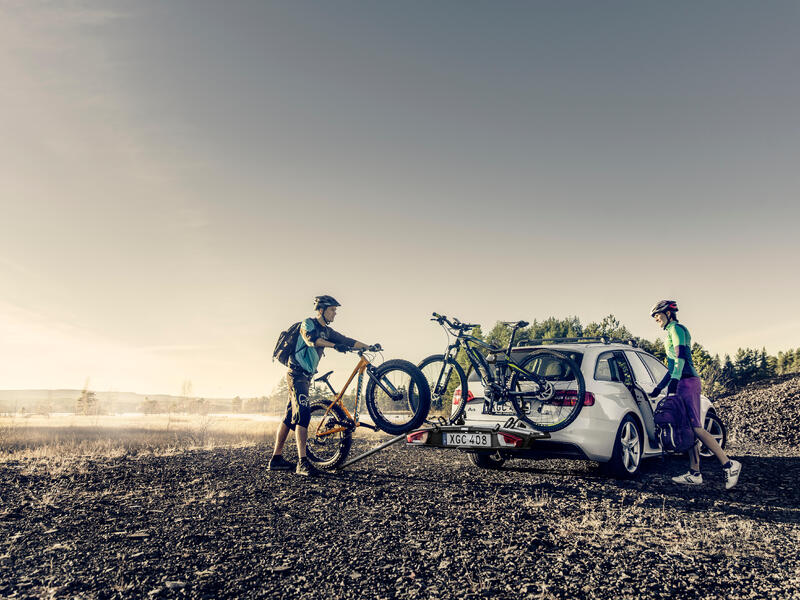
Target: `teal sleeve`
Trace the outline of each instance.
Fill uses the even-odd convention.
[[[670,378],[679,380],[681,379],[685,363],[686,351],[688,348],[685,331],[682,327],[676,326],[676,327],[671,328],[670,334],[672,343],[676,356]]]

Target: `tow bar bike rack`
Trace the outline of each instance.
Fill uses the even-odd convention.
[[[340,470],[371,456],[393,445],[414,434],[425,432],[439,434],[450,432],[478,432],[495,434],[502,433],[510,434],[522,439],[525,446],[529,446],[533,440],[551,438],[550,433],[532,430],[523,430],[512,427],[513,419],[511,419],[504,425],[497,424],[493,426],[474,426],[468,427],[463,425],[431,424],[425,427],[407,432],[394,437],[367,451],[343,463],[338,469]],[[457,446],[444,446],[440,444],[422,446],[440,449],[461,449]]]

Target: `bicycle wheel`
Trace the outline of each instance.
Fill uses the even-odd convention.
[[[389,434],[398,435],[419,427],[427,417],[430,407],[430,390],[426,379],[417,367],[408,361],[396,359],[387,361],[372,371],[366,387],[365,400],[368,411],[376,427]]]
[[[317,399],[310,404],[311,419],[308,428],[308,436],[306,448],[308,458],[317,467],[323,469],[335,469],[347,459],[352,443],[352,430],[349,426],[346,430],[333,433],[325,433],[334,428],[351,425],[340,405],[335,405],[326,413],[330,403]]]
[[[431,403],[430,416],[438,416],[443,418],[449,423],[455,422],[464,414],[468,392],[467,377],[461,365],[452,359],[445,360],[444,354],[430,356],[422,360],[418,365],[429,385],[431,397]]]
[[[533,378],[515,370],[509,383],[509,391],[522,392],[530,391],[530,394],[512,395],[511,400],[518,417],[534,429],[551,432],[563,429],[575,420],[583,407],[585,392],[585,382],[579,367],[572,359],[562,353],[547,349],[533,351],[521,362],[520,366],[537,377]],[[546,381],[545,390],[537,383],[542,379]]]

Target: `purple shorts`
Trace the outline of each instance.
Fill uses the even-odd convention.
[[[693,427],[703,427],[700,416],[700,405],[701,381],[699,377],[690,377],[692,378],[681,379],[678,384],[676,395],[682,399],[686,407],[690,422]]]

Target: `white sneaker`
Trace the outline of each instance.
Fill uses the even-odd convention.
[[[702,474],[694,475],[690,472],[685,473],[685,474],[678,476],[672,478],[672,481],[679,484],[688,485],[700,485],[703,483]]]
[[[725,486],[727,490],[733,487],[737,484],[739,476],[741,472],[741,463],[735,460],[731,460],[731,468],[723,468],[725,479]]]

